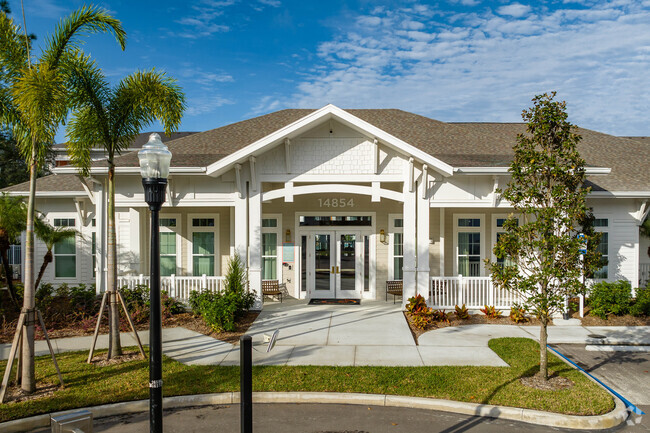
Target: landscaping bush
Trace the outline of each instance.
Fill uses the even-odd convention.
[[[646,288],[641,288],[637,289],[636,294],[636,299],[634,303],[630,309],[630,313],[635,316],[650,316],[650,281]]]
[[[239,257],[236,255],[229,260],[227,273],[225,277],[225,287],[223,292],[211,292],[207,291],[201,293],[194,291],[190,294],[189,304],[194,313],[200,315],[208,326],[217,332],[236,330],[236,322],[254,305],[255,294],[246,290],[246,274],[244,266]]]
[[[485,305],[483,309],[479,310],[486,315],[488,319],[496,319],[502,317],[502,312],[501,310],[497,310],[495,306],[489,306]]]
[[[41,311],[45,322],[48,326],[69,325],[73,322],[86,319],[96,314],[99,306],[99,299],[96,293],[94,285],[89,287],[83,284],[76,286],[70,286],[64,283],[55,289],[51,284],[44,284],[40,285],[35,294],[36,307]]]
[[[411,316],[411,324],[417,328],[422,329],[426,329],[432,322],[445,322],[449,323],[449,315],[452,313],[447,313],[443,310],[435,310],[427,306],[426,301],[420,294],[416,296],[408,299],[408,303],[405,307]]]
[[[513,322],[518,324],[520,323],[524,323],[528,321],[528,319],[526,316],[526,309],[522,306],[518,304],[514,303],[511,308],[509,317]]]
[[[614,282],[601,282],[594,285],[590,292],[588,303],[591,308],[591,314],[606,320],[608,314],[619,315],[624,315],[628,313],[630,308],[632,296],[631,295],[631,285],[628,281],[622,280]]]
[[[457,319],[464,320],[469,319],[469,313],[467,308],[465,304],[463,304],[461,308],[457,305],[455,305],[455,315]]]
[[[132,319],[135,324],[147,323],[149,321],[150,303],[150,289],[145,285],[137,285],[132,288],[124,287],[120,290]],[[183,313],[185,309],[182,303],[170,297],[164,289],[161,293],[161,303],[162,307],[161,314],[163,318],[168,318],[175,314]]]

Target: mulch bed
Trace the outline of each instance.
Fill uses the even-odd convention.
[[[637,317],[631,315],[617,316],[611,315],[606,319],[601,319],[600,317],[594,316],[589,314],[590,310],[589,306],[585,306],[584,311],[586,317],[580,318],[579,312],[573,312],[571,318],[581,319],[582,326],[650,326],[650,317],[643,316]]]
[[[236,330],[231,332],[215,332],[206,324],[200,316],[196,316],[190,313],[185,313],[177,314],[167,318],[163,318],[163,327],[168,328],[181,326],[188,329],[225,341],[235,344],[243,334],[247,331],[259,314],[258,312],[247,312],[245,316],[238,322]],[[96,323],[93,319],[91,326],[80,326],[79,323],[71,323],[67,326],[54,329],[48,329],[48,336],[52,339],[69,337],[93,335],[94,329]],[[4,322],[0,327],[0,343],[11,343],[15,334],[17,322],[12,320],[11,322]],[[121,332],[125,333],[131,331],[127,321],[122,318],[120,321],[121,328]],[[104,334],[108,333],[108,322],[105,318],[100,327],[100,333]],[[40,340],[45,339],[40,326],[36,326],[36,340]],[[141,331],[149,329],[149,323],[135,324],[136,330]]]
[[[436,322],[432,323],[425,329],[418,328],[412,325],[411,314],[405,311],[404,315],[417,345],[419,336],[431,330],[453,326],[460,326],[481,324],[502,325],[539,326],[540,324],[539,320],[535,318],[530,318],[527,322],[516,324],[507,316],[493,319],[481,314],[470,314],[468,319],[457,319],[452,312],[449,322]]]
[[[37,386],[35,392],[27,395],[22,389],[16,386],[11,386],[7,388],[4,404],[18,403],[24,401],[38,400],[50,397],[56,391],[62,388],[57,384],[49,384],[41,386]]]
[[[520,378],[520,383],[525,386],[541,390],[550,391],[554,391],[571,388],[574,384],[570,379],[562,376],[553,376],[548,378],[548,380],[544,380],[542,376],[539,373],[533,376],[524,377]]]

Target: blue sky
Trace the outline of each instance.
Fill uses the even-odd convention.
[[[159,68],[176,78],[186,93],[188,104],[181,130],[206,130],[283,108],[318,108],[331,103],[343,108],[399,108],[444,121],[477,121],[506,122],[521,121],[521,112],[535,94],[557,89],[559,98],[567,101],[571,121],[581,126],[617,135],[650,135],[650,0],[577,0],[513,1],[443,0],[435,2],[399,1],[328,1],[249,0],[124,1],[112,0],[95,3],[121,19],[129,37],[124,53],[108,35],[93,35],[87,38],[84,49],[91,53],[113,83],[137,69]],[[85,3],[77,0],[24,0],[28,31],[36,33],[41,44],[60,18]],[[14,18],[20,19],[20,1],[10,0]]]

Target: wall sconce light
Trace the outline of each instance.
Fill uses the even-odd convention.
[[[285,242],[291,242],[291,233],[290,229],[287,229],[285,233]]]
[[[380,235],[380,242],[385,244],[386,242],[386,237],[384,229],[381,229],[379,233]]]

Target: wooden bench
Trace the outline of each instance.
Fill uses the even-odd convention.
[[[262,280],[262,297],[267,296],[278,296],[281,303],[282,303],[282,297],[283,293],[280,287],[278,280]]]
[[[387,280],[386,283],[386,301],[389,294],[393,295],[394,299],[394,305],[396,300],[396,296],[403,296],[403,280]]]

